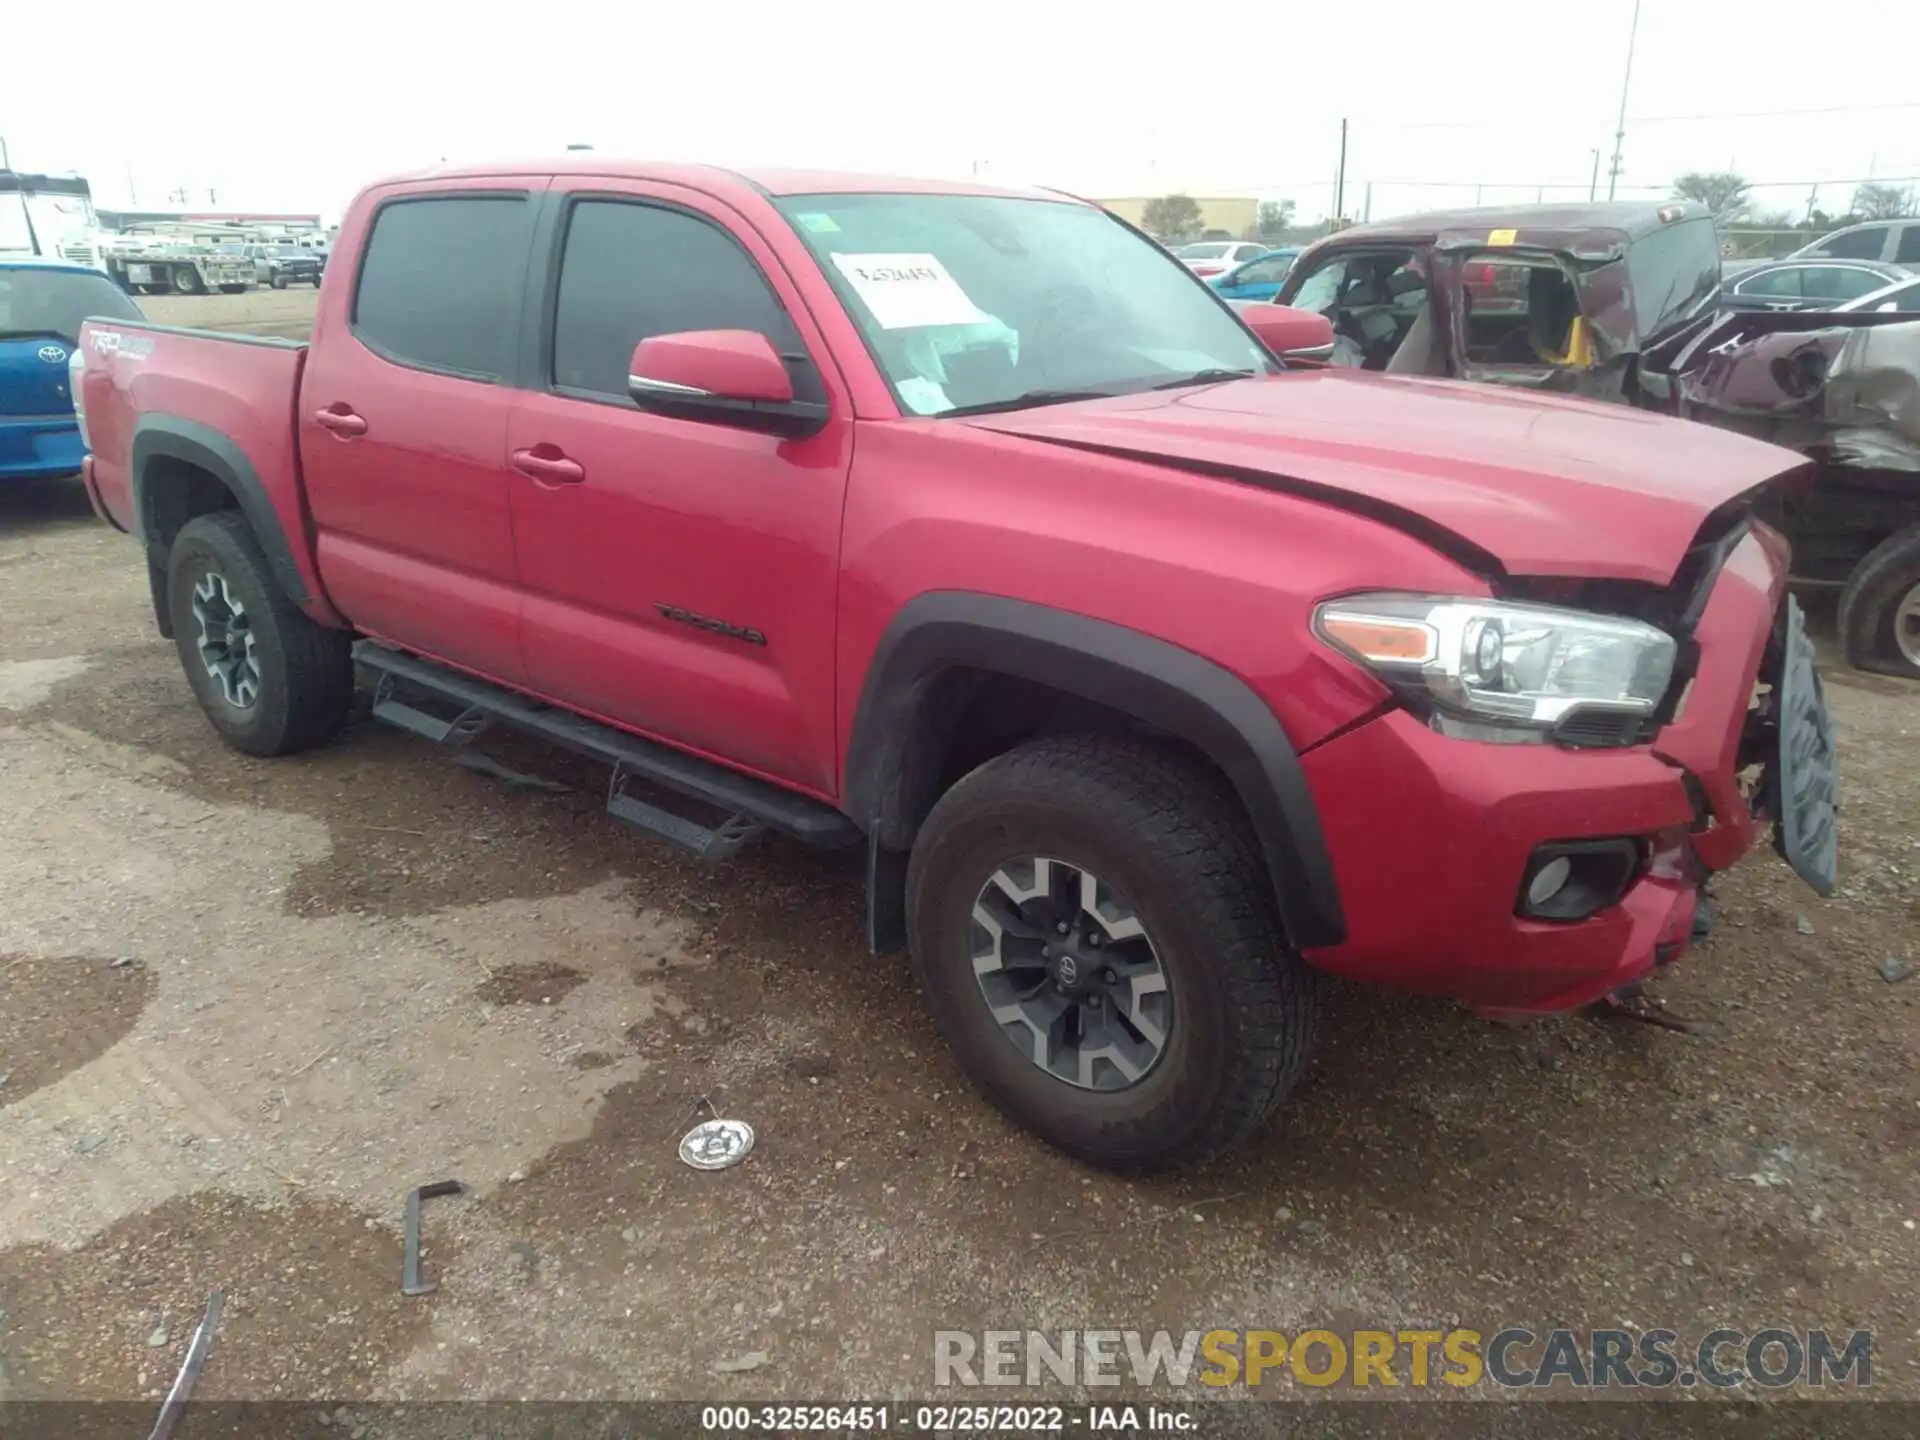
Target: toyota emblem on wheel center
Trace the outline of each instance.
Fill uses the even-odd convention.
[[[689,1167],[705,1170],[715,1170],[727,1168],[742,1161],[754,1146],[754,1131],[747,1122],[733,1119],[713,1119],[697,1125],[682,1138],[679,1148],[680,1157]]]
[[[37,352],[38,356],[42,361],[53,364],[63,363],[69,358],[66,350],[60,346],[48,344],[41,347]]]

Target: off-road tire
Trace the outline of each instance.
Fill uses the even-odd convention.
[[[345,725],[352,694],[351,635],[316,624],[296,607],[272,577],[270,567],[243,516],[230,511],[197,517],[182,528],[170,549],[166,592],[179,656],[191,688],[212,725],[229,745],[249,755],[285,755],[326,743]],[[259,674],[259,694],[245,709],[228,701],[218,680],[210,675],[198,651],[199,630],[193,607],[195,588],[208,573],[220,574],[249,617]]]
[[[938,1026],[970,1078],[1005,1114],[1063,1151],[1102,1167],[1137,1173],[1202,1162],[1247,1139],[1270,1117],[1302,1075],[1318,1010],[1319,981],[1283,936],[1270,883],[1249,825],[1222,777],[1176,751],[1147,742],[1104,736],[1064,736],[1033,741],[980,766],[943,794],[921,829],[908,866],[908,924],[914,969]],[[1083,1090],[1047,1073],[1014,1046],[993,1018],[972,969],[971,910],[987,878],[1010,856],[1047,855],[1091,870],[1126,893],[1160,958],[1173,994],[1174,1018],[1164,1050],[1146,1075],[1122,1091]]]
[[[1920,678],[1920,668],[1902,654],[1895,637],[1896,616],[1904,599],[1920,585],[1920,524],[1895,533],[1876,547],[1854,568],[1842,592],[1838,609],[1838,630],[1848,662],[1855,667],[1909,678]]]

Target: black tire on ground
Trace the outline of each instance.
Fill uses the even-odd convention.
[[[1838,630],[1848,662],[1858,668],[1920,679],[1920,666],[1911,655],[1920,652],[1920,634],[1916,634],[1915,606],[1920,604],[1920,525],[1913,525],[1883,541],[1855,567],[1842,592],[1838,609]],[[1903,607],[1907,612],[1904,654],[1901,628]]]
[[[347,718],[353,683],[350,634],[318,625],[301,612],[272,579],[269,564],[241,514],[229,511],[194,518],[183,527],[173,544],[168,561],[167,595],[179,656],[192,690],[211,723],[227,743],[245,753],[261,756],[289,754],[325,743],[339,731]],[[219,576],[248,619],[259,674],[257,699],[245,707],[229,702],[219,680],[210,673],[199,652],[200,627],[194,611],[195,591],[210,574]]]
[[[275,273],[270,279],[271,288],[278,290],[284,289],[288,287],[289,281],[287,277],[283,274]]]
[[[178,293],[192,295],[204,293],[205,286],[197,271],[186,265],[174,266],[171,276],[172,288]]]
[[[908,917],[914,968],[937,1024],[970,1078],[1010,1117],[1056,1147],[1096,1165],[1137,1172],[1205,1161],[1250,1137],[1275,1111],[1304,1070],[1318,1007],[1318,981],[1283,937],[1270,884],[1247,821],[1223,779],[1194,760],[1158,745],[1113,737],[1067,736],[1033,741],[974,770],[943,795],[921,829],[908,869]],[[972,907],[995,870],[1012,858],[1037,854],[1087,868],[1124,895],[1152,939],[1173,998],[1165,1049],[1144,1076],[1123,1090],[1084,1090],[1043,1070],[1015,1045],[992,1015],[972,968]]]
[[[319,289],[321,285],[321,277],[318,273],[311,277],[310,282],[313,288]]]

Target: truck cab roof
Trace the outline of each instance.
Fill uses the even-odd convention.
[[[766,196],[867,193],[949,194],[1049,200],[1068,203],[1088,203],[1052,190],[980,183],[824,170],[765,167],[737,168],[649,160],[590,152],[559,157],[431,168],[386,177],[373,188],[446,179],[490,179],[515,176],[588,175],[679,184],[714,194],[741,187]]]

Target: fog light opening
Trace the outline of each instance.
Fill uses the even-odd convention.
[[[1536,848],[1521,882],[1516,912],[1529,919],[1568,922],[1583,920],[1618,902],[1643,869],[1645,852],[1641,842],[1625,837],[1607,840],[1553,843]]]
[[[1572,861],[1563,855],[1549,861],[1538,869],[1529,883],[1527,891],[1527,900],[1530,907],[1536,908],[1548,903],[1566,884],[1572,872]]]

